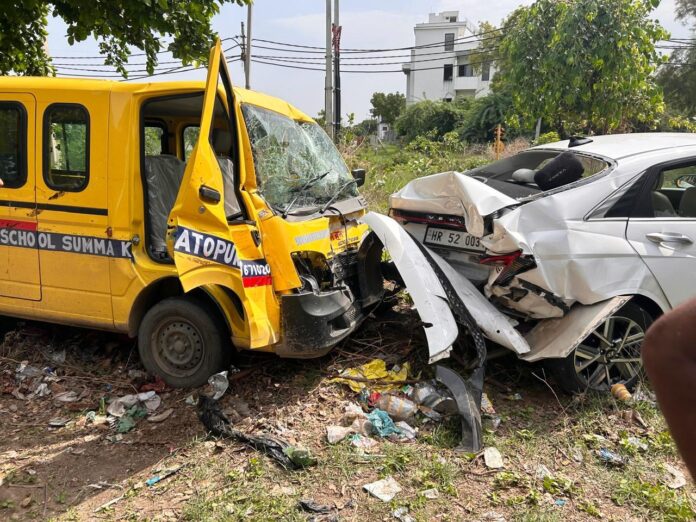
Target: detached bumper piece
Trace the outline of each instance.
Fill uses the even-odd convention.
[[[283,338],[276,351],[279,356],[290,358],[312,358],[321,356],[327,353],[339,342],[353,332],[364,317],[352,298],[345,291],[334,290],[325,292],[307,292],[281,296],[281,318]]]

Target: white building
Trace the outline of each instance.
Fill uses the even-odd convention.
[[[407,81],[407,104],[425,100],[442,100],[451,101],[457,96],[466,96],[475,97],[484,96],[490,92],[490,81],[494,72],[491,65],[474,63],[470,58],[471,53],[478,47],[480,38],[475,27],[465,19],[460,20],[458,11],[446,11],[438,14],[431,13],[427,23],[417,24],[414,29],[415,37],[415,45],[411,52],[411,61],[402,65]]]

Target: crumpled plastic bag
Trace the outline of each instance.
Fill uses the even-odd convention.
[[[385,361],[380,359],[375,359],[361,366],[347,369],[342,371],[340,376],[327,381],[333,383],[340,383],[345,384],[352,390],[357,393],[368,387],[371,390],[380,392],[393,391],[399,390],[408,377],[410,366],[408,362],[404,363],[398,370],[387,370]],[[356,377],[356,378],[380,381],[380,384],[374,384],[352,380],[345,377]]]
[[[381,437],[387,437],[393,434],[401,434],[401,430],[396,426],[391,418],[385,411],[379,409],[375,409],[367,415],[368,419],[372,425],[373,433],[378,435]]]

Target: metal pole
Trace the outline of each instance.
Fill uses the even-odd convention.
[[[331,19],[332,9],[331,0],[326,0],[326,57],[325,96],[325,122],[326,130],[330,137],[333,137],[333,122],[332,99],[332,51],[331,47],[332,43]]]
[[[340,50],[341,28],[339,21],[339,0],[334,0],[334,19],[333,32],[334,54],[334,115],[334,140],[338,141],[341,125],[341,97],[340,74]]]
[[[244,66],[245,70],[245,85],[246,89],[250,89],[250,75],[251,59],[252,37],[252,6],[251,4],[248,5],[247,20],[247,32],[245,52],[245,62]]]

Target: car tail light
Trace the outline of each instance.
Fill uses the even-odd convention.
[[[417,223],[438,226],[445,226],[451,228],[460,229],[466,231],[465,221],[464,221],[463,217],[450,215],[432,214],[425,214],[392,209],[390,212],[391,217],[401,223]]]
[[[536,264],[533,257],[529,256],[523,256],[521,251],[516,251],[511,253],[491,256],[487,256],[480,258],[479,263],[489,265],[497,266],[502,268],[497,278],[495,279],[494,284],[504,286],[510,283],[514,276],[536,267]]]

